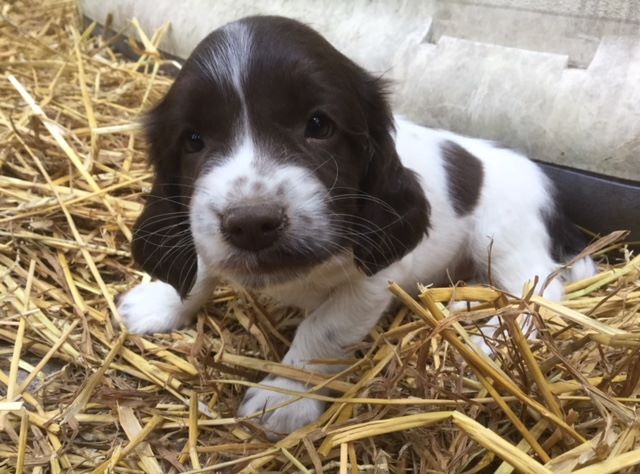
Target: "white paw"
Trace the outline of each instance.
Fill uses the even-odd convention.
[[[480,302],[471,302],[464,300],[456,300],[454,301],[450,301],[447,308],[450,313],[455,313],[471,311],[476,306],[480,305]]]
[[[160,281],[139,284],[121,297],[118,303],[118,309],[129,331],[137,334],[163,332],[169,332],[182,326],[188,321],[190,314],[185,314],[184,304],[176,290],[170,285]]]
[[[493,341],[500,333],[500,320],[498,316],[493,316],[485,321],[480,322],[479,325],[480,334],[471,335],[472,342],[479,348],[482,353],[489,356],[493,355],[494,351],[491,344],[487,341]]]
[[[566,279],[570,282],[578,281],[590,277],[594,275],[599,271],[595,263],[591,257],[586,257],[579,260],[572,265],[568,271],[568,275]]]
[[[500,346],[511,337],[505,323],[501,323],[499,316],[493,316],[486,321],[479,324],[480,328],[480,334],[471,336],[472,341],[485,355],[492,356],[495,351],[492,345]],[[533,317],[521,315],[517,320],[516,324],[518,324],[522,332],[530,343],[538,338],[538,332],[533,321]],[[487,341],[495,341],[495,344],[491,344]]]
[[[292,397],[288,395],[259,388],[249,388],[238,410],[238,416],[243,417],[258,413],[264,413],[257,420],[265,429],[270,440],[275,440],[315,421],[324,413],[325,403],[314,399]],[[308,391],[308,386],[303,383],[279,377],[267,377],[260,384],[267,385],[298,392]],[[282,406],[270,412],[269,409],[277,406]]]
[[[471,339],[474,344],[479,350],[483,354],[491,357],[494,353],[494,349],[487,342],[484,336],[480,335],[471,335]],[[483,333],[484,335],[484,330]]]
[[[564,284],[560,278],[555,278],[548,284],[542,293],[542,296],[546,299],[550,301],[562,301],[564,297],[565,291]]]

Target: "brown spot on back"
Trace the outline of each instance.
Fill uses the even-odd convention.
[[[484,173],[482,164],[478,158],[456,143],[451,141],[446,141],[441,145],[447,177],[449,196],[455,211],[460,216],[468,214],[474,209],[480,196],[480,191],[483,183]]]

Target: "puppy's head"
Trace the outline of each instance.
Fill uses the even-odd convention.
[[[198,261],[211,272],[256,288],[294,278],[333,256],[347,253],[366,274],[373,274],[414,248],[427,230],[428,205],[415,175],[401,165],[393,141],[393,121],[382,84],[336,50],[315,31],[296,21],[277,17],[250,17],[224,26],[206,37],[190,56],[164,100],[148,114],[147,127],[155,181],[144,211],[135,226],[133,255],[148,273],[174,286],[184,297],[194,283]]]

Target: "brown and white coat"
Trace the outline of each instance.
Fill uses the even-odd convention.
[[[392,299],[385,286],[392,280],[412,290],[416,283],[445,282],[462,263],[471,263],[472,277],[486,280],[490,261],[493,284],[518,295],[527,280],[546,277],[579,251],[580,241],[555,204],[552,185],[537,165],[515,152],[487,142],[427,128],[393,116],[386,99],[384,82],[361,69],[308,27],[293,20],[276,17],[248,17],[214,31],[195,49],[164,99],[146,117],[155,182],[145,208],[135,227],[133,258],[158,281],[136,286],[121,298],[119,309],[131,331],[142,333],[169,331],[186,324],[206,301],[220,279],[265,293],[283,304],[297,306],[307,312],[282,362],[326,374],[340,369],[334,365],[310,364],[311,360],[347,357],[351,346],[365,338]],[[260,421],[275,435],[289,432],[319,417],[324,408],[321,401],[304,398],[271,411],[290,397],[269,390],[251,388],[240,407],[240,416],[267,410]],[[593,261],[585,259],[563,274],[567,280],[593,273]],[[298,391],[307,390],[305,384],[283,378],[267,378],[263,384]],[[563,296],[563,279],[555,279],[547,286],[545,295],[556,300]]]

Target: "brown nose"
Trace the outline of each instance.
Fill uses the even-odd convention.
[[[273,204],[253,204],[231,208],[222,216],[221,229],[227,241],[237,248],[254,251],[264,249],[273,245],[281,235],[286,223],[284,209],[280,206]]]

